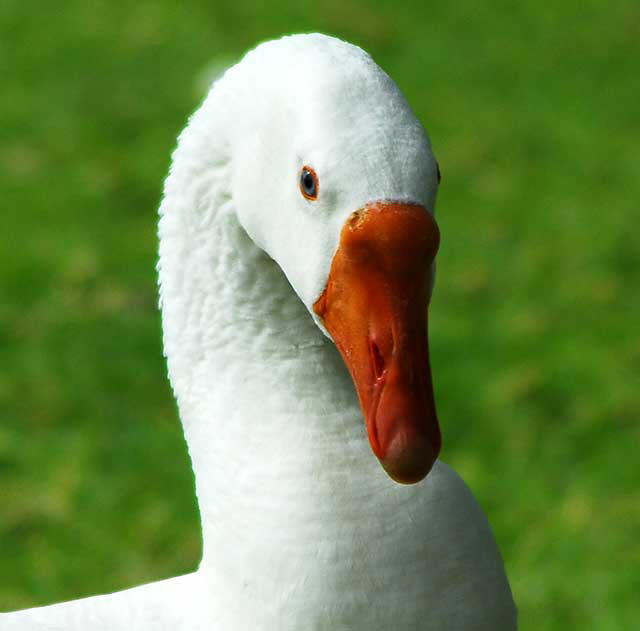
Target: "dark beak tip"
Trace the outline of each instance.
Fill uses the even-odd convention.
[[[387,450],[385,456],[379,460],[387,474],[397,483],[409,485],[418,483],[428,476],[437,458],[439,451],[439,445],[434,448],[427,439],[406,444],[401,438],[394,440]]]

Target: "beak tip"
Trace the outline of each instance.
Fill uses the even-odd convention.
[[[398,434],[392,441],[384,457],[380,459],[381,464],[387,473],[395,482],[408,485],[417,483],[424,479],[430,472],[437,458],[439,451],[439,445],[436,449],[425,436],[418,440],[414,439],[408,440],[402,434]]]

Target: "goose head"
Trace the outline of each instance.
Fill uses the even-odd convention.
[[[226,147],[228,162],[226,199],[231,199],[239,224],[253,242],[277,263],[320,330],[335,343],[348,369],[357,392],[371,449],[391,478],[400,483],[416,483],[428,474],[439,452],[441,440],[435,408],[428,353],[427,318],[439,232],[433,215],[439,178],[438,167],[425,131],[392,79],[360,48],[321,34],[288,37],[258,46],[216,83],[190,126]]]

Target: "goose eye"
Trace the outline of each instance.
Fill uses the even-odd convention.
[[[304,166],[301,171],[300,176],[300,190],[302,194],[306,199],[313,200],[317,199],[318,193],[318,179],[314,170],[308,166]]]

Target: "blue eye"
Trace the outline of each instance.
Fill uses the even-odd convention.
[[[305,166],[301,169],[300,176],[300,180],[299,184],[302,195],[309,200],[316,200],[318,195],[318,179],[314,170],[310,166]]]

